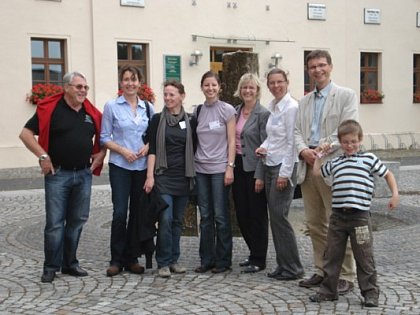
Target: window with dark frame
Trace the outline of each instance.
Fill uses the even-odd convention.
[[[304,51],[304,91],[304,95],[314,90],[315,88],[315,84],[314,80],[311,79],[307,71],[306,59],[307,55],[312,51]]]
[[[416,103],[420,103],[420,54],[414,54],[413,57],[413,102]]]
[[[137,43],[131,43],[117,42],[118,67],[118,71],[123,66],[129,64],[136,67],[140,69],[143,76],[143,81],[141,82],[148,84],[147,67],[147,44]]]
[[[380,53],[372,53],[362,52],[360,62],[360,103],[382,103],[382,97],[374,98],[364,96],[367,94],[373,94],[374,90],[381,94],[379,87],[379,63]]]
[[[40,83],[45,84],[47,83],[62,86],[62,79],[66,70],[65,57],[65,40],[41,38],[31,38],[31,47],[32,69],[32,84],[33,86]]]

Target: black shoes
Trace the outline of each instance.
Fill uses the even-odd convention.
[[[61,271],[62,274],[67,274],[72,276],[81,277],[88,276],[88,274],[85,270],[78,266],[70,268],[65,268],[63,267]]]
[[[280,275],[281,275],[282,271],[278,266],[274,271],[267,273],[267,276],[270,278],[275,278]]]
[[[262,267],[250,264],[251,265],[249,265],[241,271],[243,272],[241,273],[255,273],[261,271],[265,269],[265,267]]]
[[[378,307],[378,297],[376,296],[371,295],[367,295],[365,298],[365,302],[364,303],[365,307]]]
[[[211,271],[211,272],[216,274],[218,273],[222,273],[228,271],[232,270],[230,269],[232,268],[228,267],[224,266],[226,267],[214,267]]]
[[[41,278],[41,282],[44,283],[51,283],[55,279],[56,273],[57,272],[53,271],[44,270],[42,275]]]
[[[272,278],[275,278],[276,280],[285,281],[290,281],[300,279],[302,278],[304,274],[302,272],[301,274],[293,275],[285,275],[279,274]]]
[[[242,260],[244,261],[239,262],[239,266],[242,267],[246,267],[250,265],[251,265],[250,261],[247,257],[247,259]]]
[[[321,293],[317,293],[308,297],[311,302],[315,302],[319,303],[325,301],[333,301],[338,300],[338,297],[334,296],[328,296]]]
[[[213,269],[213,266],[210,266],[202,265],[200,266],[194,269],[196,270],[193,270],[197,273],[204,273],[208,271]]]

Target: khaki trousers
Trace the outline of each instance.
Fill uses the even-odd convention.
[[[324,276],[323,271],[323,258],[325,250],[330,217],[332,210],[332,198],[331,187],[325,184],[324,179],[320,176],[314,176],[312,166],[308,165],[305,179],[301,186],[304,204],[306,224],[311,238],[313,249],[314,262],[316,269],[316,273],[321,276]],[[353,282],[355,278],[355,264],[351,247],[348,241],[343,264],[341,270],[340,279],[342,279]]]

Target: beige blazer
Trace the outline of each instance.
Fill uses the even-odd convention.
[[[331,83],[332,87],[326,99],[322,115],[320,144],[327,142],[331,142],[338,141],[337,134],[337,129],[340,123],[348,119],[358,120],[358,99],[356,94],[353,90]],[[315,99],[314,91],[304,96],[299,102],[299,106],[294,133],[297,151],[299,156],[301,151],[307,149],[311,133],[311,123],[313,116],[313,110]],[[306,174],[306,164],[301,158],[298,163],[297,176],[297,183],[300,184],[304,181]],[[328,157],[331,158],[336,155],[332,155]]]

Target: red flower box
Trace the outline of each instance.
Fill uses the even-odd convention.
[[[63,92],[63,88],[60,86],[53,84],[43,84],[39,83],[39,84],[34,85],[29,96],[28,94],[26,100],[30,103],[36,105],[43,99],[48,96],[51,96]]]

